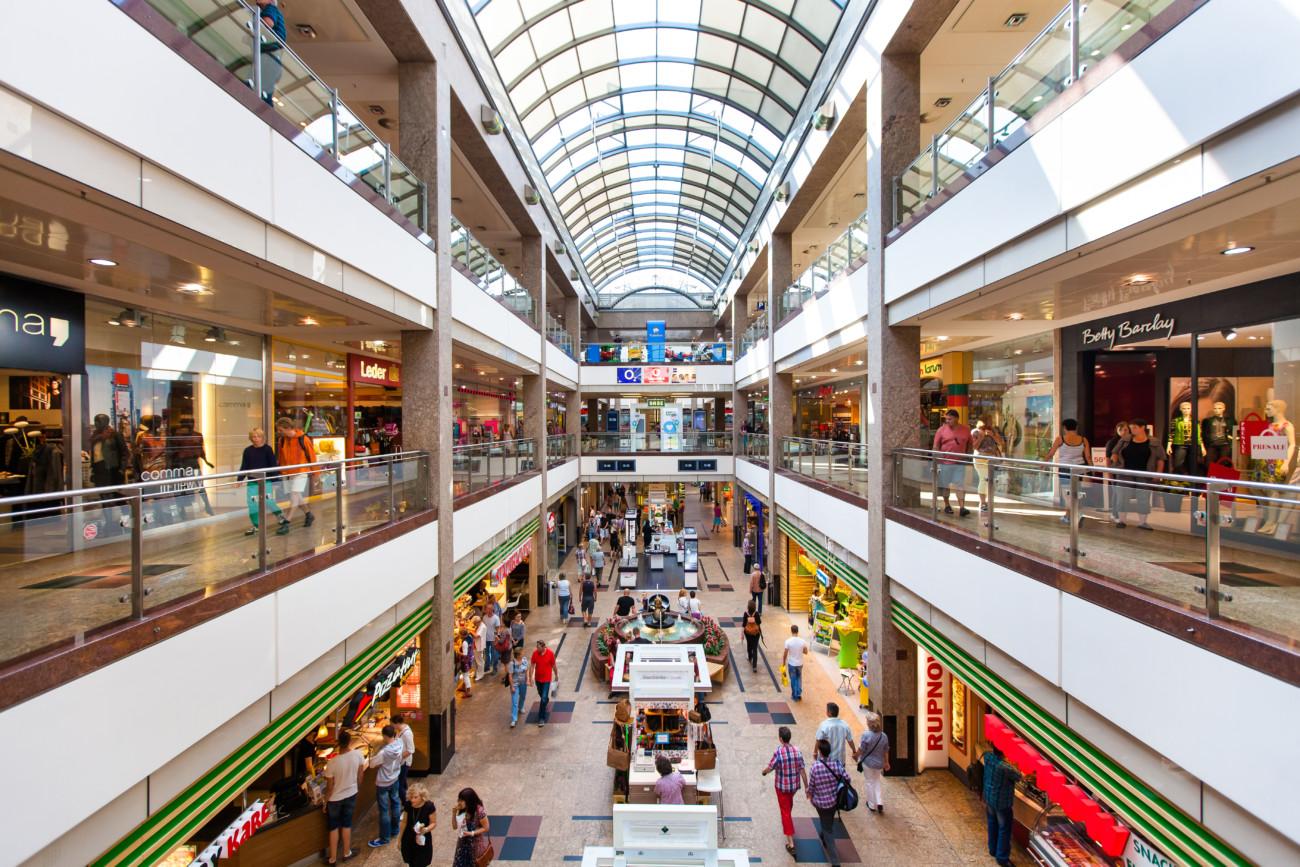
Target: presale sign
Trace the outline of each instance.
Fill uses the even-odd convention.
[[[1271,427],[1265,427],[1262,431],[1252,436],[1249,441],[1249,455],[1252,460],[1275,460],[1286,461],[1289,455],[1290,445],[1289,439],[1284,432],[1275,430]]]

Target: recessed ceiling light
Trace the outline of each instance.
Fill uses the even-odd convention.
[[[303,316],[298,320],[298,324],[304,326],[316,326],[320,324],[313,316]]]
[[[1247,254],[1254,251],[1254,246],[1241,246],[1231,245],[1221,251],[1221,255],[1231,256]]]
[[[949,336],[945,335],[935,336],[935,340],[939,342],[945,342],[949,340]]]
[[[1024,319],[1024,314],[1019,312],[1010,312],[1005,318],[1011,321],[1020,321]]]
[[[1023,354],[1024,350],[1022,349],[1015,349],[1013,354],[1017,356],[1019,356]]]
[[[937,98],[934,102],[934,106],[938,108],[945,108],[949,106],[952,101],[951,97],[944,96]]]
[[[1149,285],[1153,282],[1153,276],[1145,274],[1134,274],[1123,282],[1123,285],[1133,287]]]
[[[858,360],[854,363],[858,366],[862,366],[865,362],[862,360]]]
[[[830,368],[830,373],[836,373],[838,372],[838,368]]]
[[[97,257],[88,259],[90,264],[102,267],[116,267],[118,263],[115,261],[110,259]]]
[[[1043,94],[1038,94],[1033,97],[1031,101],[1034,103],[1042,102],[1043,98]]]
[[[1019,27],[1024,24],[1028,17],[1028,13],[1012,13],[1004,22],[1004,27],[1011,28]]]
[[[214,326],[207,331],[204,337],[204,342],[214,343],[223,340],[224,336],[222,329]]]
[[[176,290],[184,294],[199,295],[210,294],[210,290],[203,284],[195,282],[181,283]]]

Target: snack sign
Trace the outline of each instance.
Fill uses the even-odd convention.
[[[272,819],[273,812],[269,803],[257,800],[247,809],[192,861],[190,867],[215,867],[217,860],[232,857],[241,846],[259,829]]]

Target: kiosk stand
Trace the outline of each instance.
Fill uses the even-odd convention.
[[[582,867],[663,867],[670,864],[685,867],[749,867],[748,851],[744,849],[717,849],[716,809],[711,806],[616,804],[613,808],[613,847],[586,846],[583,853]]]
[[[684,574],[684,587],[689,590],[695,590],[699,588],[698,567],[698,537],[694,526],[683,527],[682,535],[682,551]]]

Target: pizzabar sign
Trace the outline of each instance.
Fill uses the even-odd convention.
[[[412,646],[387,665],[358,692],[353,697],[350,703],[348,718],[354,723],[360,720],[375,703],[383,700],[394,687],[400,685],[415,666],[419,652],[418,647]]]
[[[271,803],[257,800],[249,807],[191,862],[190,867],[215,867],[217,860],[231,858],[246,841],[259,829],[273,818],[274,813]]]

